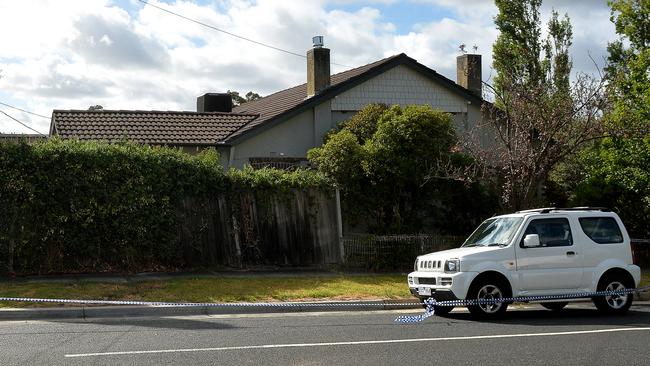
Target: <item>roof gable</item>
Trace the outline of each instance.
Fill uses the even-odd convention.
[[[274,93],[258,100],[245,103],[232,109],[234,113],[258,113],[260,117],[249,124],[231,134],[224,142],[234,142],[256,134],[252,131],[260,132],[280,122],[296,115],[306,109],[321,103],[382,73],[399,65],[404,65],[422,74],[451,92],[479,105],[484,102],[481,98],[449,79],[402,53],[363,66],[342,72],[331,76],[331,85],[316,95],[306,99],[307,91],[306,83]]]
[[[93,141],[118,142],[125,138],[138,143],[169,145],[215,145],[223,140],[232,133],[258,117],[250,114],[180,112],[170,111],[144,111],[110,110],[89,111],[85,110],[53,110],[51,133],[58,135],[65,139],[75,138],[84,141],[95,140]]]

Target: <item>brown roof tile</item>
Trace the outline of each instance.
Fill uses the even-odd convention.
[[[119,141],[125,137],[129,140],[140,143],[182,145],[213,145],[221,141],[232,133],[258,117],[253,114],[209,113],[162,111],[143,111],[109,110],[92,111],[82,110],[54,110],[52,119],[56,133],[63,138],[76,138],[80,140],[99,140],[109,142]]]

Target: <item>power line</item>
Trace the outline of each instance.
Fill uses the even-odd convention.
[[[243,36],[238,35],[216,27],[191,18],[185,16],[174,12],[169,10],[150,3],[144,0],[137,0],[140,2],[165,12],[176,16],[189,21],[211,29],[231,36],[236,38],[256,44],[265,47],[289,54],[297,57],[306,58],[306,56],[302,54],[295,52],[283,49],[278,47],[254,40]],[[351,68],[351,66],[335,63],[331,63],[331,64],[344,67]]]
[[[16,122],[29,129],[30,130],[35,132],[41,135],[46,136],[48,136],[38,131],[26,124],[13,117],[5,112],[1,110],[0,111],[0,112]]]
[[[51,117],[46,116],[29,111],[1,102],[0,101],[0,105],[3,105],[10,108],[21,111],[25,113],[48,119],[51,119]]]

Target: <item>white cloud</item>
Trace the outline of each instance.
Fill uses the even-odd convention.
[[[305,81],[305,59],[238,39],[133,1],[128,13],[109,0],[11,0],[0,2],[0,32],[3,36],[0,48],[0,100],[48,116],[52,109],[84,109],[99,103],[108,109],[138,109],[191,110],[195,108],[195,98],[203,93],[236,90],[244,93],[251,90],[265,95]],[[281,1],[219,0],[210,5],[200,5],[190,0],[177,0],[167,3],[152,0],[151,3],[232,33],[303,55],[311,45],[311,36],[324,34],[326,46],[332,50],[332,62],[352,66],[359,66],[387,56],[403,52],[450,78],[455,79],[455,58],[460,44],[475,45],[483,56],[484,80],[490,75],[491,47],[498,34],[492,22],[497,10],[491,1],[473,0],[410,0],[427,6],[442,7],[453,12],[454,16],[412,26],[408,32],[400,34],[390,14],[381,13],[379,4],[394,4],[396,0],[359,1],[355,0]],[[554,0],[543,6],[544,17],[548,17],[551,6],[570,14],[574,28],[573,60],[576,68],[591,72],[587,49],[598,59],[605,54],[606,43],[615,38],[606,5],[599,1],[590,6]],[[48,130],[48,120],[17,112],[15,116],[44,132]],[[23,131],[13,122],[0,116],[0,131]],[[350,11],[336,6],[351,4],[358,10]],[[341,72],[345,67],[333,65],[332,72]]]

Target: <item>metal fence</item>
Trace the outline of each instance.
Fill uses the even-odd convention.
[[[415,258],[419,255],[437,251],[459,247],[466,238],[459,236],[428,234],[421,234],[417,235],[390,235],[384,236],[362,235],[353,235],[344,237],[343,242],[345,253],[345,266],[353,268],[361,268],[375,270],[394,270],[407,271],[411,269]],[[631,243],[635,263],[645,269],[650,267],[650,239],[632,239]]]
[[[441,250],[459,247],[466,237],[432,234],[418,234],[416,235],[388,235],[384,236],[358,235],[347,236],[343,238],[343,242],[345,253],[345,263],[347,267],[377,270],[401,270],[406,271],[411,269],[415,258],[419,255]]]

